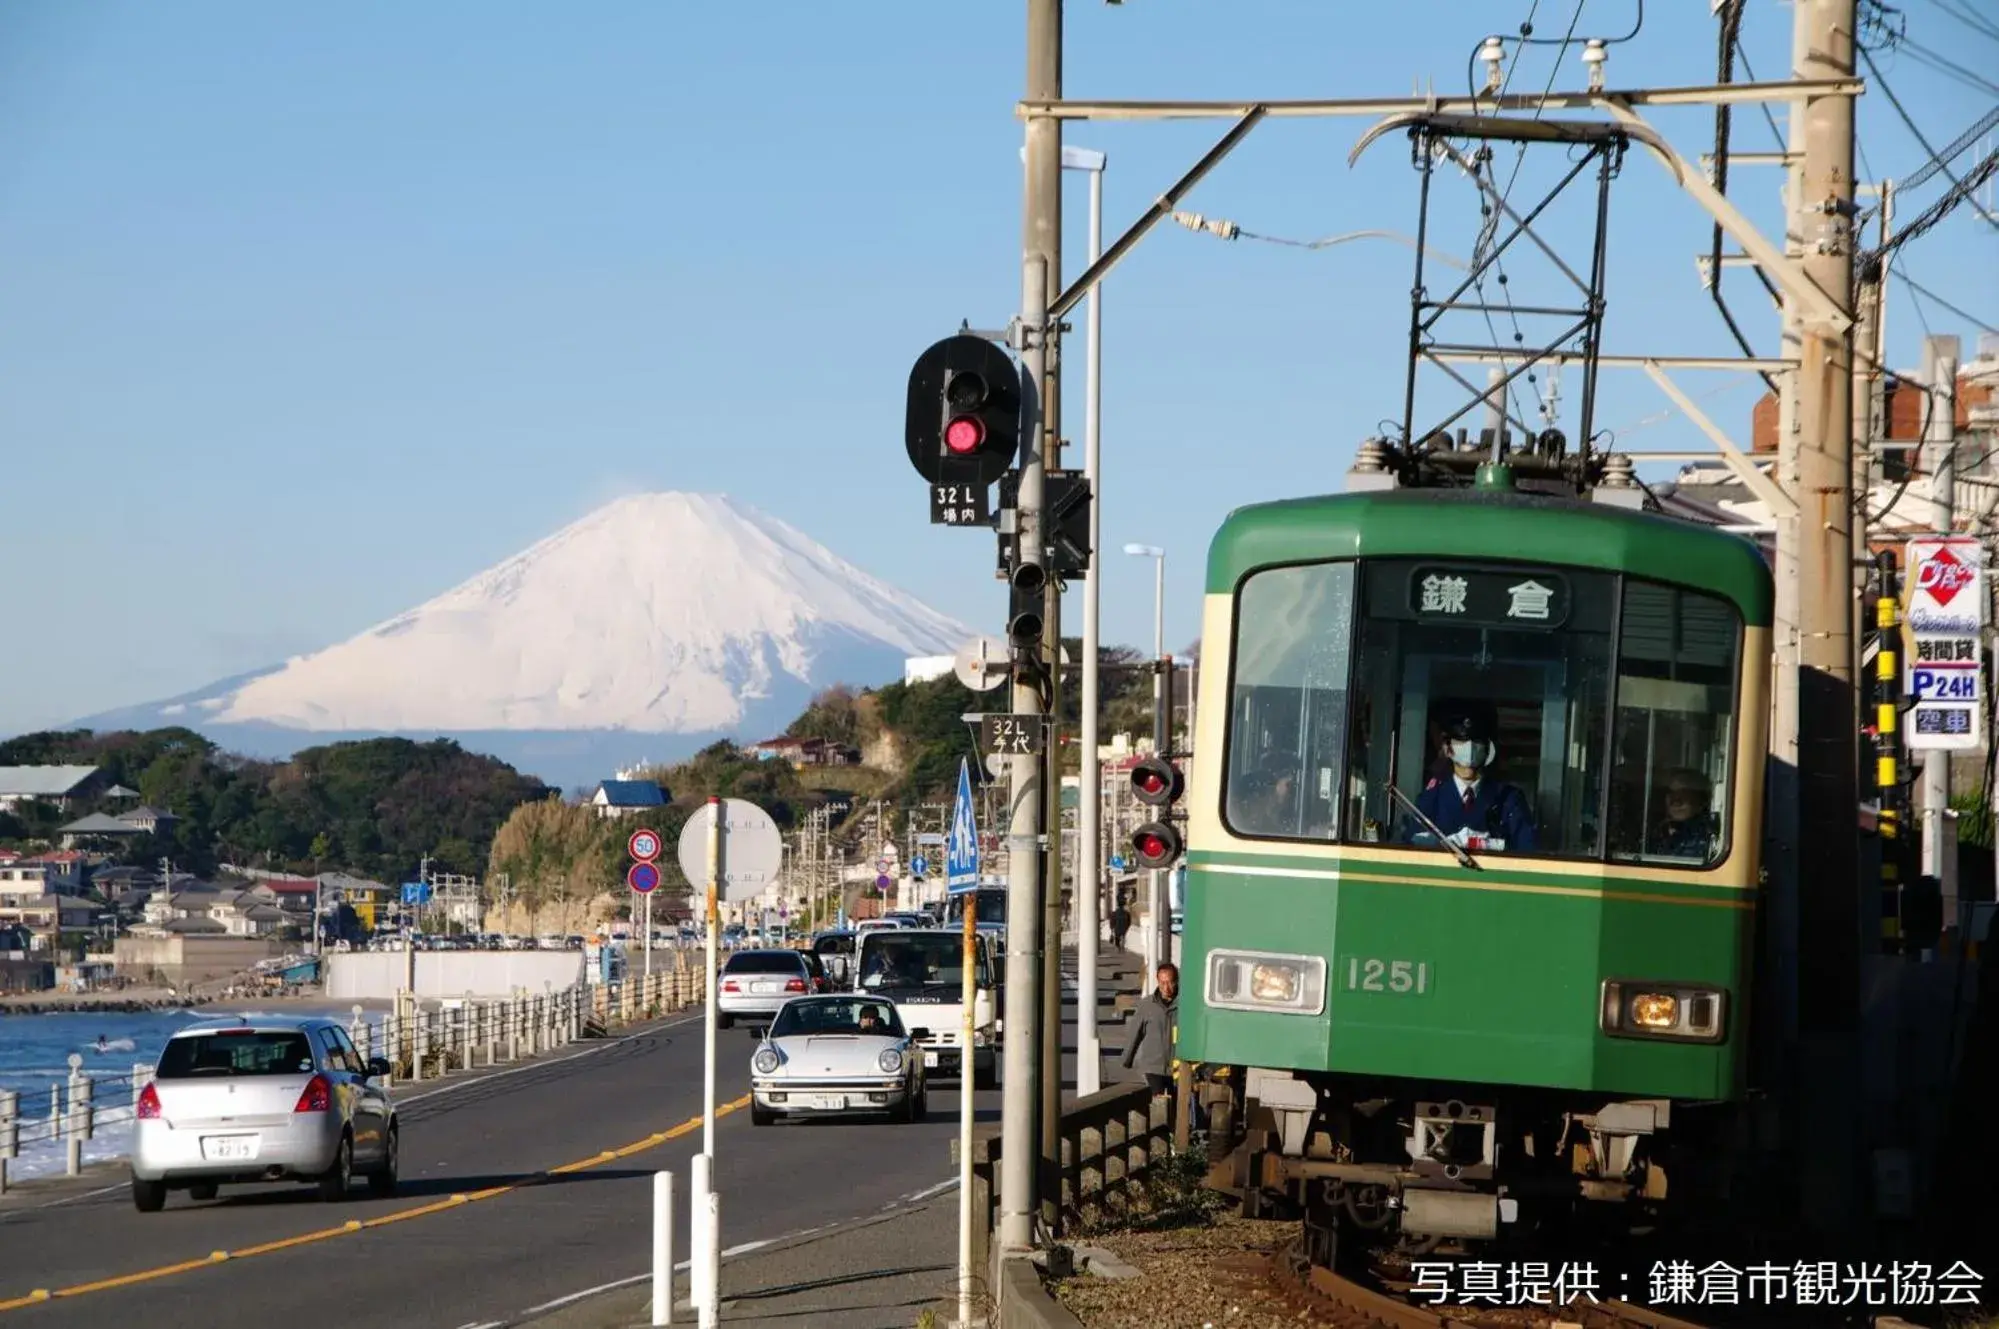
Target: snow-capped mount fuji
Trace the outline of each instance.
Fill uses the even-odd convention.
[[[335,739],[372,735],[447,736],[562,784],[588,783],[638,759],[669,760],[719,736],[755,739],[784,726],[817,689],[834,682],[876,684],[899,678],[906,657],[950,652],[970,630],[848,563],[797,529],[725,496],[669,492],[637,495],[615,501],[430,601],[324,650],[178,698],[82,721],[92,728],[188,725],[237,750],[272,756]]]

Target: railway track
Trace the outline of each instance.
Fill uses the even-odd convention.
[[[1703,1329],[1699,1326],[1624,1301],[1577,1302],[1561,1307],[1530,1306],[1486,1309],[1471,1307],[1432,1307],[1412,1302],[1308,1263],[1301,1238],[1287,1243],[1264,1257],[1270,1286],[1290,1306],[1311,1317],[1303,1322],[1345,1329],[1545,1329],[1552,1326],[1578,1326],[1582,1329]]]

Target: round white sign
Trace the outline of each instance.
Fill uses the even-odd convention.
[[[766,811],[744,799],[723,799],[723,865],[720,898],[734,903],[755,897],[779,875],[783,844],[777,825]],[[709,830],[714,821],[716,804],[704,804],[685,824],[678,840],[677,856],[680,867],[698,898],[705,892],[708,878],[707,853]]]

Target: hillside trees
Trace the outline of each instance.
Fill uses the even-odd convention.
[[[39,733],[0,743],[0,764],[96,764],[111,783],[135,789],[144,803],[175,815],[164,831],[118,845],[121,861],[149,865],[166,856],[180,869],[207,875],[223,861],[300,872],[339,868],[392,881],[414,871],[425,854],[443,871],[479,872],[494,831],[517,803],[546,795],[546,787],[494,758],[466,752],[453,742],[378,739],[305,749],[286,762],[256,762],[227,753],[189,729],[147,731]],[[23,838],[50,839],[60,825],[92,811],[129,812],[128,801],[103,799],[59,814],[45,804],[25,803],[16,821]]]

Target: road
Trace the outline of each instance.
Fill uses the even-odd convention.
[[[664,1167],[682,1179],[677,1259],[686,1258],[684,1196],[690,1156],[700,1148],[701,1028],[698,1018],[680,1017],[537,1064],[446,1087],[412,1086],[402,1097],[402,1192],[391,1201],[372,1200],[360,1186],[345,1203],[325,1204],[306,1187],[248,1187],[200,1204],[176,1193],[161,1214],[138,1214],[123,1187],[48,1207],[0,1209],[0,1313],[39,1327],[145,1323],[149,1329],[269,1329],[338,1298],[345,1329],[399,1326],[465,1326],[507,1321],[545,1303],[640,1273],[649,1247],[651,1174]],[[955,1085],[936,1086],[923,1123],[827,1122],[754,1128],[743,1110],[751,1036],[737,1029],[719,1035],[717,1165],[725,1249],[861,1216],[950,1181],[958,1108]],[[976,1096],[978,1120],[997,1121],[1000,1093]],[[6,1308],[40,1289],[56,1294],[47,1300]],[[1072,1009],[1063,1041],[1074,1046]]]

